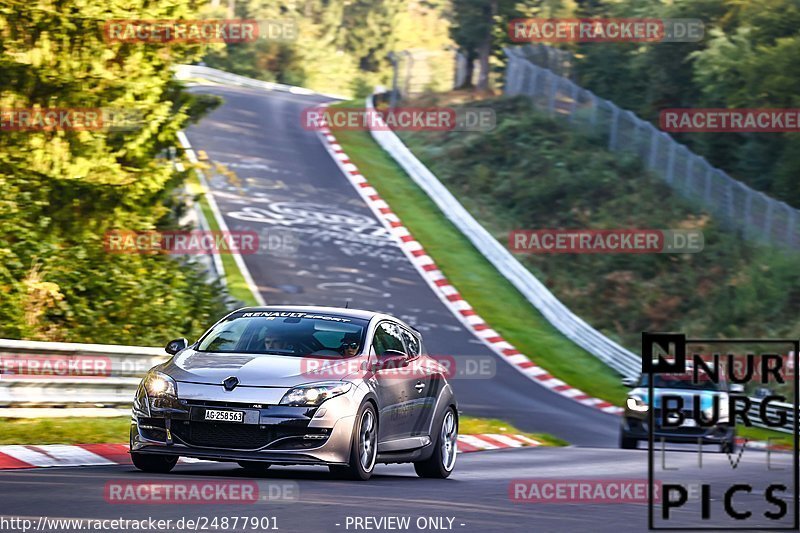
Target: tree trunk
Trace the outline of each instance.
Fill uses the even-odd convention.
[[[474,74],[474,67],[476,56],[471,50],[464,55],[464,79],[459,89],[470,89],[474,86],[472,82]]]
[[[477,50],[480,67],[477,88],[480,91],[488,91],[489,87],[490,58],[492,50],[493,39],[492,32],[494,25],[494,20],[498,10],[497,0],[492,0],[484,7],[484,13],[486,17],[486,33],[483,41]]]

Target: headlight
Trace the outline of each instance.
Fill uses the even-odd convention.
[[[281,405],[300,406],[317,406],[326,400],[345,393],[349,391],[352,385],[350,382],[335,382],[328,382],[312,383],[303,385],[290,389],[279,402]]]
[[[644,412],[648,411],[649,407],[647,403],[643,401],[641,397],[635,396],[629,396],[626,401],[627,408],[633,411]]]
[[[148,395],[152,397],[169,396],[177,397],[177,386],[175,381],[170,377],[160,372],[154,371],[150,371],[145,377],[143,381],[144,388]]]

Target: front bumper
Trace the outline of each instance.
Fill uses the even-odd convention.
[[[725,442],[731,442],[735,436],[735,428],[727,423],[722,423],[707,427],[662,427],[657,424],[653,432],[654,440],[676,443],[696,443],[700,440],[704,444],[719,444]],[[649,440],[649,417],[630,416],[627,412],[622,418],[622,432],[628,438],[643,440]]]
[[[140,391],[134,403],[130,434],[130,447],[132,452],[171,455],[223,461],[261,461],[279,464],[348,464],[356,415],[348,394],[325,401],[320,407],[294,407],[246,402],[183,398],[164,401],[149,398]],[[227,409],[245,412],[243,423],[208,421],[204,419],[205,409]]]

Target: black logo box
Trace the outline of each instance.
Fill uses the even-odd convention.
[[[686,344],[776,344],[791,345],[793,349],[794,368],[793,429],[794,434],[793,443],[793,511],[794,517],[792,526],[778,527],[771,527],[770,531],[797,531],[800,527],[800,464],[799,457],[800,447],[797,443],[800,439],[800,407],[798,396],[800,392],[800,367],[798,358],[800,357],[800,340],[794,339],[687,339],[684,334],[674,333],[656,333],[642,332],[642,373],[648,375],[648,401],[653,402],[653,375],[665,373],[684,373],[686,369]],[[696,527],[655,527],[654,516],[654,484],[653,475],[654,471],[653,454],[654,437],[652,424],[648,424],[648,528],[652,530],[673,531],[764,531],[764,525],[749,527]],[[654,346],[658,346],[662,352],[674,356],[674,362],[659,356],[656,363],[653,362]],[[674,353],[670,353],[671,347],[674,347]]]

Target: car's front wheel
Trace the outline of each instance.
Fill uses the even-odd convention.
[[[434,443],[434,451],[430,458],[424,461],[415,462],[414,467],[416,472],[420,477],[431,478],[438,478],[443,479],[449,477],[453,470],[456,462],[458,429],[458,423],[454,409],[451,407],[445,412]]]
[[[374,468],[377,455],[378,431],[378,419],[375,409],[371,403],[366,403],[359,409],[353,433],[349,464],[345,466],[332,465],[328,468],[335,476],[348,479],[367,480],[371,477]]]
[[[131,458],[134,466],[139,470],[150,473],[169,473],[174,467],[178,460],[178,456],[153,454],[144,454],[135,452],[131,452]]]

